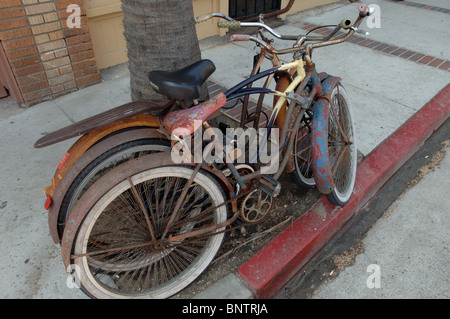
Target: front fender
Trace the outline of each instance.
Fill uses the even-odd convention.
[[[115,185],[125,180],[130,176],[137,174],[146,170],[161,166],[174,165],[190,165],[195,166],[195,163],[189,164],[184,163],[180,164],[173,162],[171,152],[161,152],[140,157],[126,162],[118,166],[106,174],[101,178],[78,200],[67,221],[61,242],[61,249],[64,266],[67,270],[71,260],[71,253],[78,229],[90,210],[103,195]],[[234,195],[233,187],[221,171],[213,170],[206,166],[201,167],[216,176],[223,187],[229,198],[234,199],[231,201],[233,212],[237,210],[236,199]]]
[[[327,194],[333,191],[335,186],[333,180],[333,176],[328,154],[328,126],[329,106],[329,102],[331,98],[331,94],[334,88],[341,79],[337,77],[330,76],[322,81],[322,88],[324,95],[321,96],[315,103],[312,125],[312,157],[314,177],[318,190],[324,194]]]

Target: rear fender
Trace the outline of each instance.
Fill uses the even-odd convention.
[[[314,177],[318,190],[324,194],[327,194],[333,191],[335,186],[333,180],[333,176],[328,154],[328,127],[329,103],[333,89],[341,79],[337,77],[330,76],[322,81],[322,86],[323,94],[315,103],[312,125],[312,156]]]
[[[133,102],[127,103],[99,114],[90,117],[56,131],[48,134],[39,139],[34,145],[35,148],[41,148],[75,137],[85,135],[93,131],[107,127],[114,124],[139,115],[146,114],[157,114],[161,116],[172,106],[174,106],[174,100],[168,100],[160,102],[156,102],[148,100],[139,100]]]
[[[162,138],[166,137],[162,134],[155,130],[160,127],[159,122],[157,117],[152,115],[137,115],[137,116],[110,124],[110,125],[97,129],[86,134],[76,141],[63,157],[56,170],[51,184],[44,189],[47,196],[52,196],[59,182],[71,166],[91,147],[105,137],[112,134],[115,134],[123,130],[132,128],[149,127],[154,128],[155,137]]]

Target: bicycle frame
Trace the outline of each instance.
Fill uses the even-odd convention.
[[[247,114],[249,102],[249,94],[245,95],[243,100],[240,120],[240,127],[244,128],[247,123],[253,122],[253,126],[256,130],[259,125],[260,116],[263,102],[266,92],[261,91],[260,96],[258,99],[254,113],[254,116],[250,116]],[[255,56],[253,68],[250,77],[256,76],[258,74],[262,64],[265,58],[271,60],[273,67],[279,67],[281,64],[276,54],[273,54],[269,51],[274,49],[271,45],[267,39],[266,46],[262,46],[259,54]],[[263,88],[268,88],[274,77],[272,74],[266,78]],[[287,85],[276,80],[277,81],[276,88],[279,91],[283,90],[284,91]],[[281,126],[284,121],[284,115],[277,118],[278,125],[279,123]],[[252,83],[248,83],[250,84],[244,85],[248,88],[252,88]],[[272,56],[265,56],[269,54]]]
[[[328,77],[322,82],[313,64],[306,63],[308,70],[306,74],[303,58],[286,64],[266,70],[236,85],[225,93],[228,100],[252,94],[270,94],[278,97],[278,100],[273,109],[268,121],[266,134],[259,145],[259,151],[265,146],[271,129],[276,121],[281,109],[285,104],[289,100],[296,102],[291,104],[286,112],[286,118],[289,119],[292,115],[295,107],[300,104],[301,110],[295,119],[291,134],[288,137],[289,121],[283,121],[282,133],[280,139],[281,151],[285,151],[278,170],[273,177],[276,181],[285,169],[291,154],[295,137],[300,125],[302,117],[307,109],[311,109],[314,100],[314,113],[312,126],[313,134],[312,148],[313,158],[313,167],[315,174],[315,178],[318,189],[325,194],[331,192],[334,188],[330,163],[328,159],[326,134],[327,130],[328,110],[328,105],[332,88],[339,82],[340,78],[326,76]],[[270,77],[279,72],[292,70],[293,69],[297,70],[297,74],[287,88],[282,92],[266,88],[245,88],[250,84],[264,77]],[[240,176],[233,163],[227,163],[235,179],[241,188],[245,189],[245,183],[249,180],[253,179],[261,175],[261,169],[245,176]],[[308,98],[303,98],[299,95],[304,89],[310,80],[312,87]],[[255,162],[256,158],[252,158],[251,162]]]
[[[294,91],[295,89],[306,76],[303,65],[303,60],[299,59],[289,63],[272,68],[250,77],[250,78],[238,84],[227,91],[225,93],[227,100],[231,100],[237,98],[241,96],[252,94],[271,94],[280,97],[272,112],[270,119],[270,123],[274,121],[281,107],[288,98],[287,94]],[[293,68],[297,69],[298,74],[284,92],[279,92],[265,87],[263,88],[243,88],[246,86],[262,78],[269,76],[273,76],[276,72],[285,71],[292,69]]]
[[[295,120],[293,130],[288,138],[287,132],[289,121],[285,121],[283,126],[282,141],[284,156],[278,171],[274,176],[275,182],[284,170],[291,152],[296,133],[300,125],[304,112],[312,106],[314,98],[313,137],[313,163],[316,182],[319,190],[323,193],[334,189],[331,168],[328,158],[327,139],[328,105],[332,88],[336,85],[340,78],[327,76],[322,82],[313,65],[306,63],[307,74],[304,61],[300,58],[289,63],[266,70],[247,79],[225,92],[225,96],[228,101],[243,96],[247,96],[251,94],[270,94],[279,97],[270,117],[268,124],[270,128],[275,121],[280,110],[287,100],[293,100],[287,111],[287,118],[291,116],[298,103],[301,109]],[[187,238],[204,235],[230,225],[238,218],[240,211],[237,206],[238,192],[233,191],[229,188],[228,198],[230,199],[233,213],[229,219],[217,225],[175,236],[170,236],[166,239],[172,242],[176,242]],[[272,76],[277,72],[287,71],[295,68],[297,74],[287,88],[282,92],[272,90],[265,87],[252,89],[251,84],[259,79]],[[261,170],[242,176],[234,164],[226,162],[228,168],[239,186],[239,189],[247,190],[245,183],[250,180],[258,178],[264,175]],[[309,97],[302,99],[299,94],[304,90],[309,81],[313,84]],[[209,166],[205,162],[196,164],[190,163],[196,167],[190,179],[191,181],[201,167],[210,170]],[[263,147],[270,133],[268,130],[261,143],[259,150]],[[170,155],[159,154],[166,157],[165,162],[170,163]],[[171,221],[177,215],[177,208],[171,214]],[[206,120],[203,124],[205,128],[210,128]],[[219,170],[218,175],[223,175],[222,181],[227,179]],[[183,195],[178,199],[180,203],[183,199]],[[170,222],[166,228],[170,229]]]
[[[303,64],[304,60],[300,59],[282,66],[273,68],[253,76],[237,85],[225,93],[227,100],[246,95],[258,93],[262,95],[267,94],[272,94],[280,98],[275,105],[267,125],[270,130],[284,104],[289,98],[302,104],[302,110],[295,120],[295,125],[286,148],[288,122],[284,119],[289,119],[293,111],[291,106],[287,111],[287,115],[283,114],[281,122],[283,126],[281,144],[285,148],[284,157],[281,162],[280,168],[274,176],[275,181],[279,177],[286,167],[296,134],[302,117],[307,108],[313,105],[314,109],[312,124],[312,161],[315,181],[318,190],[325,194],[331,193],[334,189],[333,174],[328,157],[327,137],[328,125],[328,107],[331,102],[331,93],[341,78],[327,76],[322,82],[311,59],[311,54],[313,49],[341,43],[349,39],[354,32],[361,32],[358,28],[362,20],[374,11],[365,4],[361,3],[358,7],[359,15],[354,23],[349,19],[344,19],[327,37],[301,36],[282,36],[262,23],[250,23],[243,24],[228,17],[214,14],[207,15],[199,18],[198,22],[216,16],[229,20],[219,22],[219,27],[230,28],[239,28],[243,26],[249,26],[262,27],[278,38],[288,40],[297,40],[292,48],[276,50],[269,44],[254,37],[245,35],[234,35],[234,41],[246,41],[251,40],[257,43],[265,50],[275,56],[282,54],[304,52],[305,68],[301,67],[299,61]],[[292,68],[296,69],[298,74],[283,93],[268,89],[268,84],[263,88],[244,87],[263,77],[270,76],[279,71],[286,71]],[[261,175],[260,170],[250,174],[240,177],[233,165],[227,163],[235,179],[241,187],[245,187],[244,183],[248,180]],[[290,95],[298,85],[297,93],[301,93],[309,81],[313,82],[309,97],[305,100],[299,99],[301,96]],[[347,34],[336,39],[332,39],[340,29],[349,30]],[[304,44],[308,41],[320,41],[312,44]],[[262,142],[266,143],[268,132]]]

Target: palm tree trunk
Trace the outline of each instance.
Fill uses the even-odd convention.
[[[122,7],[124,14],[124,27],[127,44],[131,85],[131,94],[133,100],[145,99],[160,100],[164,98],[152,90],[149,84],[148,73],[152,70],[161,70],[172,71],[184,67],[201,59],[201,55],[195,28],[192,0],[122,0]]]

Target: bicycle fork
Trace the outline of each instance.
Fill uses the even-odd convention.
[[[331,94],[334,88],[341,79],[337,77],[330,76],[322,82],[321,87],[322,92],[316,101],[313,115],[312,128],[312,156],[314,177],[318,190],[325,195],[331,193],[334,189],[333,173],[329,159],[328,146],[328,131],[329,105],[331,102]]]

